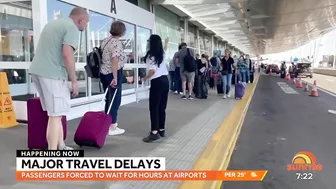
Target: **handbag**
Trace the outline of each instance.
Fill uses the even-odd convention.
[[[220,78],[220,75],[216,73],[217,74],[212,74],[211,77],[216,79]]]

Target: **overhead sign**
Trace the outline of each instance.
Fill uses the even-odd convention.
[[[114,14],[117,14],[116,5],[115,0],[111,0],[110,12]]]

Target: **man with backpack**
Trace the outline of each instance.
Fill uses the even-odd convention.
[[[178,94],[183,94],[182,91],[182,82],[180,72],[180,64],[178,60],[177,55],[182,48],[181,45],[179,45],[178,50],[174,55],[173,60],[174,65],[175,69],[175,75],[174,73],[175,79],[175,92],[173,93]]]
[[[182,86],[183,94],[181,98],[183,99],[187,99],[186,92],[186,88],[188,84],[188,89],[189,94],[188,99],[193,99],[192,96],[191,97],[194,82],[196,67],[196,63],[194,50],[189,48],[187,48],[187,44],[186,43],[182,43],[181,45],[181,49],[175,54],[175,58],[174,59],[180,66],[180,73],[182,81]]]
[[[211,88],[214,88],[214,86],[217,86],[217,79],[219,79],[219,70],[221,61],[217,54],[217,52],[215,52],[213,57],[210,60],[210,65],[209,67],[211,68],[210,73],[210,79],[209,84]]]

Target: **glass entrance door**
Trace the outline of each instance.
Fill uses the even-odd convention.
[[[6,3],[0,3],[0,27],[1,31],[0,42],[0,72],[6,72],[11,92],[13,99],[18,98],[24,98],[32,92],[30,79],[27,73],[27,70],[34,55],[34,38],[33,25],[32,4],[32,0],[28,1],[6,1]]]

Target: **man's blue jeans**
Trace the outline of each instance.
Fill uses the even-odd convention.
[[[232,74],[227,74],[225,75],[221,75],[223,83],[223,91],[227,94],[231,93],[230,92],[232,81]]]
[[[112,117],[112,124],[118,123],[117,122],[117,117],[119,108],[121,104],[122,92],[122,87],[123,71],[124,70],[120,69],[118,71],[117,85],[117,89],[118,89],[113,103],[111,109],[109,113]],[[101,74],[100,76],[101,82],[103,86],[104,92],[108,88],[109,91],[108,92],[106,96],[105,109],[105,113],[107,113],[109,107],[112,100],[114,94],[116,90],[116,88],[112,88],[110,85],[113,79],[113,74],[112,73],[105,75]]]

